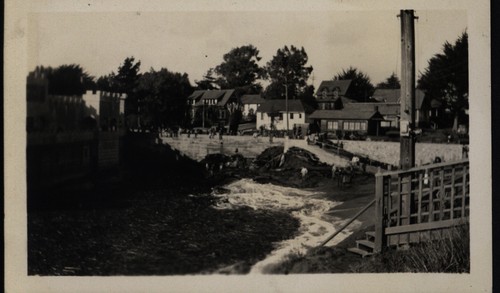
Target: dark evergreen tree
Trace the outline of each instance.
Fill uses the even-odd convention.
[[[346,96],[359,102],[366,102],[370,96],[374,93],[374,87],[371,83],[369,76],[356,68],[351,66],[347,70],[343,69],[342,72],[337,74],[333,79],[336,80],[351,80],[351,85]]]
[[[153,69],[141,75],[139,79],[136,94],[138,98],[142,101],[142,108],[139,117],[142,127],[148,129],[161,129],[172,126],[180,125],[184,126],[188,124],[187,120],[189,116],[187,115],[188,107],[186,99],[193,90],[190,84],[189,79],[187,74],[175,73],[163,68],[158,71]]]
[[[468,93],[469,87],[468,64],[468,35],[466,31],[456,40],[455,45],[445,41],[442,52],[435,55],[428,61],[428,66],[418,81],[418,88],[424,90],[428,96],[434,98],[442,100],[446,108],[450,110],[453,116],[453,129],[456,130],[458,126],[459,118],[469,106]]]
[[[203,79],[199,81],[195,81],[198,90],[210,90],[219,89],[218,85],[216,83],[216,79],[214,76],[214,69],[212,68],[211,67],[203,77]]]
[[[389,77],[384,81],[377,84],[376,87],[378,89],[400,89],[401,87],[400,81],[396,74],[394,73],[392,73],[390,77]]]
[[[63,95],[67,96],[74,95],[82,95],[88,90],[93,90],[95,87],[94,77],[88,74],[80,65],[74,64],[62,65],[55,68],[49,67],[37,66],[35,70],[38,74],[43,74],[48,81],[48,94],[55,95]],[[35,74],[32,71],[30,75]]]

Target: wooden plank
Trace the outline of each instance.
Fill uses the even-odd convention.
[[[401,214],[401,188],[402,190],[401,182],[401,178],[402,177],[398,176],[398,183],[397,188],[398,192],[397,199],[397,217],[396,226],[400,226],[401,224],[401,218],[400,220]]]
[[[422,203],[422,184],[423,178],[422,173],[419,173],[418,182],[419,185],[418,190],[418,195],[417,216],[417,223],[421,223]]]
[[[469,219],[450,219],[450,220],[431,222],[433,223],[426,223],[410,225],[394,227],[385,228],[385,234],[388,235],[398,234],[405,233],[420,231],[431,230],[450,227],[464,224]]]
[[[404,178],[403,188],[404,200],[403,214],[407,217],[407,220],[402,223],[407,224],[411,224],[411,220],[410,213],[411,215],[412,197],[412,191],[411,178],[412,174],[410,172],[407,177]]]
[[[444,185],[445,173],[444,169],[441,169],[440,172],[440,185],[441,183],[440,190],[440,197],[439,195],[440,200],[439,209],[440,209],[439,218],[440,222],[442,220],[444,215],[443,211],[444,207],[445,191]]]
[[[455,191],[455,185],[454,187],[455,181],[455,168],[453,168],[451,178],[452,182],[451,185],[450,210],[450,219],[454,219],[455,218],[454,213],[454,209]]]
[[[387,180],[384,180],[384,185],[386,181],[387,183],[387,192],[388,196],[386,198],[385,206],[387,207],[387,211],[390,211],[389,215],[391,214],[393,210],[392,198],[392,189],[391,184],[392,186],[392,180],[391,176],[386,176]],[[390,216],[387,225],[390,226],[391,226],[391,221]]]
[[[430,189],[429,196],[429,217],[428,222],[430,222],[434,221],[433,217],[434,205],[433,198],[434,180],[434,174],[433,170],[428,171],[430,172],[429,176],[430,184],[429,191]]]
[[[453,162],[446,162],[435,164],[426,165],[412,168],[407,170],[386,171],[386,172],[381,173],[385,176],[390,175],[398,175],[402,173],[424,171],[428,169],[434,169],[441,168],[449,166],[455,166],[455,167],[463,165],[468,165],[469,163],[469,159],[464,159],[459,161]]]
[[[375,230],[375,241],[374,252],[378,253],[382,252],[385,240],[384,229],[384,176],[377,172],[376,177],[376,186],[375,205],[376,203],[375,211],[376,215]],[[388,196],[390,202],[390,196]]]
[[[354,215],[351,219],[344,224],[338,229],[330,236],[320,244],[320,246],[324,246],[327,243],[337,235],[341,232],[349,225],[355,220],[362,214],[377,201],[375,199],[373,200]]]
[[[464,172],[463,181],[464,185],[462,189],[462,203],[461,218],[465,218],[465,207],[466,189],[468,188],[466,188],[468,184],[467,179],[467,166],[464,166]]]

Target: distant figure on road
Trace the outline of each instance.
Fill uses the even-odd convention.
[[[223,138],[223,129],[221,126],[219,129],[219,140],[222,140]]]
[[[344,171],[342,177],[342,186],[346,185],[346,184],[351,182],[352,170],[348,165],[348,168],[345,170]]]
[[[337,168],[333,163],[332,165],[332,170],[331,168],[332,175],[332,179],[335,179],[336,174],[337,170]]]
[[[342,169],[340,168],[336,170],[337,184],[338,187],[342,187],[343,179],[343,173],[344,173]]]

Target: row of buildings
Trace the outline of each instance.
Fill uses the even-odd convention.
[[[127,128],[124,113],[126,95],[99,91],[87,91],[81,95],[69,96],[52,95],[48,93],[48,82],[41,72],[35,71],[27,77],[27,115],[26,119],[27,141],[27,172],[29,186],[39,187],[94,173],[99,169],[115,166],[120,162],[123,139]],[[323,81],[315,94],[318,107],[313,109],[298,100],[266,100],[260,95],[242,95],[236,90],[196,90],[187,99],[193,119],[197,119],[206,127],[223,125],[228,126],[233,113],[242,111],[243,121],[252,122],[239,125],[252,130],[268,129],[285,130],[301,126],[304,134],[308,125],[315,125],[318,131],[335,133],[358,132],[368,135],[383,135],[388,129],[398,129],[399,125],[398,119],[400,108],[400,90],[376,90],[370,102],[361,104],[350,99],[351,81]],[[424,93],[417,89],[417,124],[428,125],[437,115],[441,115],[441,106],[439,102],[426,97]]]
[[[235,108],[241,108],[244,120],[255,121],[255,130],[272,127],[278,130],[292,129],[296,125],[316,124],[321,132],[359,132],[369,135],[383,135],[389,130],[399,130],[400,98],[400,89],[377,89],[374,93],[369,102],[357,102],[348,96],[351,89],[351,80],[330,80],[321,82],[315,95],[316,101],[318,105],[318,109],[310,109],[299,100],[288,100],[288,106],[285,100],[265,100],[259,95],[246,95],[238,96],[234,90],[198,90],[188,97],[188,102],[191,107],[192,118],[201,112],[203,123],[209,120],[206,116],[209,108],[216,109],[217,115],[211,121],[215,119],[218,123],[227,125],[230,114]],[[438,117],[443,114],[441,104],[438,100],[427,97],[423,91],[416,89],[416,123],[418,127],[434,127]]]

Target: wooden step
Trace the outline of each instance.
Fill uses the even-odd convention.
[[[357,246],[359,249],[361,245],[365,247],[367,247],[371,249],[374,249],[375,243],[373,241],[365,240],[356,240]]]
[[[365,233],[367,240],[374,239],[375,239],[375,231],[369,231],[365,232]]]
[[[356,247],[351,247],[353,248],[348,248],[347,250],[352,253],[360,255],[362,257],[370,256],[374,254],[370,252]]]

